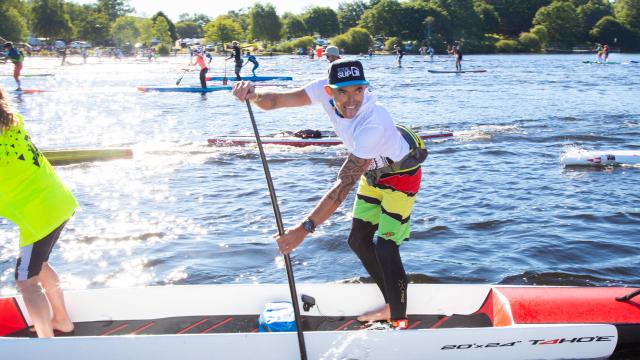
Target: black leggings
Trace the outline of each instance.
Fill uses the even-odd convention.
[[[201,87],[203,88],[207,88],[206,79],[206,75],[208,71],[208,69],[207,67],[200,69],[200,79]]]
[[[367,271],[374,280],[380,289],[384,297],[386,303],[390,304],[391,316],[391,320],[400,320],[406,318],[407,283],[407,277],[401,259],[398,245],[393,241],[379,237],[375,243],[373,241],[377,226],[359,219],[353,218],[352,227],[348,241],[349,245],[359,258]]]

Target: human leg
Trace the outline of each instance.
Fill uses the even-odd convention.
[[[42,286],[45,290],[45,295],[51,306],[52,313],[51,324],[52,328],[64,332],[69,332],[74,329],[74,325],[71,321],[66,308],[63,293],[58,275],[52,267],[47,262],[43,264],[41,272],[39,276]]]
[[[66,223],[66,221],[47,236],[32,244],[20,248],[20,254],[16,266],[15,278],[17,286],[22,295],[29,314],[39,337],[52,337],[54,328],[63,331],[70,331],[74,329],[66,311],[59,279],[56,273],[48,264],[49,256]],[[52,318],[49,309],[50,304],[54,313]],[[42,287],[47,291],[46,296]]]
[[[17,85],[17,89],[16,90],[20,91],[21,89],[21,85],[20,76],[23,65],[22,63],[18,63],[14,64],[14,79]]]
[[[200,71],[199,77],[202,89],[203,88],[207,88],[206,79],[206,75],[208,71],[208,68],[204,67],[206,68],[202,68]]]
[[[252,69],[252,73],[255,78],[256,75],[255,70],[256,72],[256,70],[259,66],[259,64],[254,64],[253,68]]]
[[[240,65],[236,64],[234,71],[235,70],[236,79],[237,81],[241,81],[242,79],[240,75],[240,70],[241,72],[242,65]]]
[[[39,283],[39,276],[36,275],[26,280],[20,280],[16,281],[17,287],[23,298],[26,307],[38,336],[41,338],[53,337],[53,329],[51,321],[51,316],[49,310],[49,304]]]

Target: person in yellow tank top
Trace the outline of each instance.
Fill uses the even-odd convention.
[[[49,256],[65,225],[78,207],[73,195],[56,174],[52,166],[32,142],[24,126],[24,121],[21,115],[11,112],[5,90],[0,87],[0,216],[9,220],[18,226],[20,235],[19,250],[15,273],[16,285],[22,296],[38,337],[54,337],[54,331],[67,332],[73,331],[74,326],[68,315],[58,275],[48,263]],[[51,305],[52,314],[48,311]]]

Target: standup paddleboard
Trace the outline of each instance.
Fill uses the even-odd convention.
[[[224,90],[230,90],[233,88],[230,86],[210,86],[206,88],[198,87],[174,86],[138,86],[137,89],[140,92],[184,92],[201,93],[205,93]]]
[[[616,64],[620,64],[620,62],[611,62],[613,61],[604,62],[592,61],[586,60],[582,62],[586,64],[596,64],[605,65]]]
[[[52,165],[63,165],[82,162],[103,161],[118,159],[132,158],[133,154],[132,150],[127,148],[114,148],[92,149],[83,149],[61,149],[43,150],[42,152]]]
[[[430,284],[409,284],[407,294],[408,329],[400,331],[390,329],[381,322],[372,327],[358,321],[357,316],[385,304],[376,284],[313,284],[297,283],[300,308],[307,359],[312,360],[328,359],[409,360],[436,359],[440,360],[589,359],[599,358],[636,359],[640,345],[640,308],[637,297],[631,297],[638,289],[619,287],[566,287]],[[77,290],[63,292],[69,315],[75,326],[73,333],[51,339],[26,339],[33,336],[28,327],[32,323],[21,296],[0,297],[0,347],[4,359],[39,359],[45,354],[48,360],[77,360],[151,359],[155,360],[242,359],[279,360],[300,358],[296,332],[261,332],[257,329],[260,315],[269,303],[290,300],[290,292],[287,284],[221,284],[217,285],[184,285]],[[630,296],[621,302],[615,299]]]
[[[484,69],[478,69],[476,70],[465,70],[461,71],[445,70],[428,70],[429,73],[483,73],[488,71]]]
[[[34,94],[46,92],[49,92],[49,90],[37,89],[23,89],[21,90],[14,90],[11,92],[18,94]]]
[[[48,73],[44,73],[42,74],[21,74],[20,77],[44,77],[55,76],[55,74]],[[0,76],[7,77],[13,77],[13,74],[0,74]]]
[[[636,150],[594,150],[590,151],[584,150],[580,150],[576,151],[569,151],[561,156],[561,162],[566,166],[604,166],[627,165],[631,165],[640,164],[640,151]]]
[[[303,138],[292,136],[287,133],[271,136],[261,136],[261,140],[263,144],[293,146],[297,147],[316,146],[335,146],[343,143],[338,137],[332,136],[317,138]],[[208,139],[208,144],[216,146],[239,146],[256,143],[255,136],[221,136]],[[431,139],[452,137],[454,133],[448,132],[440,132],[435,131],[431,132],[422,132],[419,134],[421,138],[427,140]]]
[[[248,76],[246,77],[242,77],[242,80],[251,81],[261,81],[282,80],[293,80],[293,78],[289,76]],[[210,76],[205,78],[208,81],[220,81],[224,80],[224,76]],[[227,77],[227,80],[232,81],[236,81],[235,75],[231,75],[233,76]]]

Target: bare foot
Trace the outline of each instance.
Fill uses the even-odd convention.
[[[70,332],[74,330],[74,324],[70,321],[69,320],[65,321],[57,321],[53,318],[52,323],[53,329],[62,332]]]
[[[390,319],[390,308],[388,304],[385,304],[383,308],[372,311],[364,314],[358,317],[357,320],[362,322],[375,321],[385,321]]]

